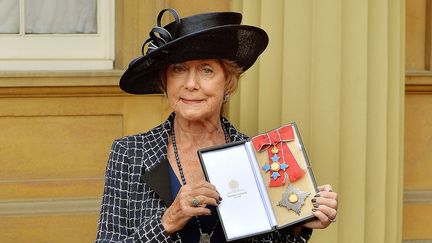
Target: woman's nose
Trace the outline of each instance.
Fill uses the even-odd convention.
[[[193,90],[197,88],[198,84],[198,80],[196,80],[200,77],[196,74],[196,72],[192,70],[193,71],[189,72],[188,78],[187,78],[185,86],[186,89]]]

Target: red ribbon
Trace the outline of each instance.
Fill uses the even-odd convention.
[[[270,187],[274,187],[281,186],[285,183],[285,176],[284,172],[288,173],[289,181],[294,182],[301,178],[305,173],[300,167],[297,162],[289,148],[286,142],[294,141],[295,137],[293,128],[291,125],[287,125],[280,128],[276,129],[264,134],[259,135],[253,138],[252,142],[256,151],[261,152],[267,149],[270,166],[273,163],[271,159],[274,154],[270,151],[275,145],[279,151],[278,151],[277,155],[281,158],[279,160],[280,164],[286,163],[288,166],[285,171],[281,169],[278,172],[280,176],[275,179],[270,178]]]

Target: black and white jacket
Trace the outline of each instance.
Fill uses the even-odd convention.
[[[175,234],[171,236],[166,233],[161,223],[161,218],[166,208],[170,206],[173,201],[170,189],[168,169],[167,150],[169,135],[175,115],[173,112],[164,123],[144,133],[115,140],[111,149],[106,170],[105,183],[98,227],[96,243],[109,242],[182,242]],[[288,242],[292,243],[305,242],[310,238],[311,231],[305,230],[298,237],[291,236],[289,229],[282,233],[282,231],[248,240],[248,242]],[[248,138],[239,132],[223,117],[222,122],[230,136],[230,141],[241,141]]]

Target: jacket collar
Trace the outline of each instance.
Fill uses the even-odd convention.
[[[169,162],[167,158],[167,150],[169,135],[174,121],[175,113],[171,113],[171,114],[166,121],[156,128],[154,129],[156,133],[161,133],[162,137],[159,141],[149,141],[149,145],[150,144],[160,147],[163,153],[160,157],[154,156],[149,157],[149,161],[152,166],[146,168],[144,164],[141,179],[141,181],[147,183],[159,196],[165,203],[168,208],[171,205],[174,199],[172,196],[170,181],[169,170]],[[243,134],[238,132],[230,122],[224,117],[222,117],[222,124],[225,128],[229,135],[231,142],[247,140],[247,136]]]

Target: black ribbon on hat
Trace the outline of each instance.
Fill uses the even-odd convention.
[[[175,10],[171,8],[166,8],[168,9],[164,9],[158,14],[157,21],[157,26],[152,28],[149,34],[150,38],[145,41],[142,46],[142,54],[145,55],[150,53],[160,47],[170,42],[173,38],[173,37],[169,31],[162,27],[161,22],[162,17],[164,13],[168,11],[169,12],[173,15],[175,19],[174,24],[174,30],[173,34],[175,34],[179,25],[180,25],[180,19],[178,14]],[[144,53],[144,50],[147,43],[148,45],[147,51],[148,52]]]

